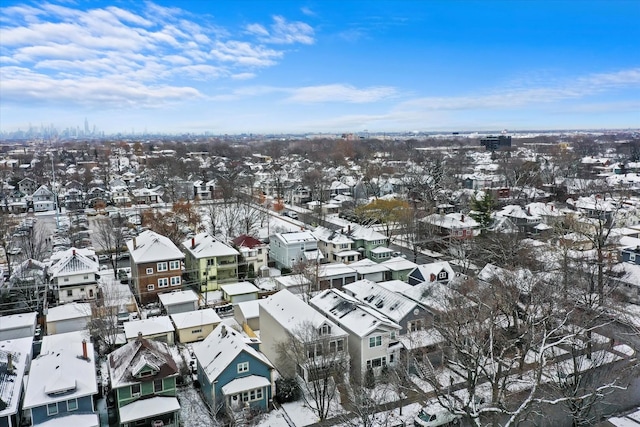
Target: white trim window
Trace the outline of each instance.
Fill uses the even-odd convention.
[[[159,272],[163,272],[168,270],[168,263],[166,262],[161,262],[157,263],[157,271]]]
[[[148,284],[147,286],[147,290],[149,291],[153,291],[155,288],[156,287],[152,284]]]
[[[170,282],[171,286],[176,286],[181,284],[181,277],[179,276],[175,276],[170,278]]]
[[[58,409],[58,404],[56,403],[49,403],[51,404],[47,404],[47,414],[48,416],[52,416],[58,414],[59,410]]]
[[[377,347],[382,345],[382,336],[375,336],[369,338],[369,346],[370,348]]]
[[[68,412],[74,411],[78,409],[78,403],[77,399],[71,399],[66,402]]]
[[[237,364],[237,373],[244,373],[249,371],[249,362],[242,362]]]
[[[242,401],[245,402],[260,400],[263,398],[263,393],[262,388],[258,388],[260,389],[256,389],[245,392],[242,393]]]
[[[153,272],[153,268],[146,268],[146,274],[151,275],[149,274],[153,274],[154,270]]]
[[[166,278],[161,278],[159,279],[158,280],[158,286],[159,288],[168,287],[168,279]]]
[[[181,262],[178,260],[173,260],[175,261],[170,261],[170,263],[169,268],[172,270],[176,270],[181,268]]]

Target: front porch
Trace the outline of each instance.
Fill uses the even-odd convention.
[[[146,399],[141,399],[119,408],[120,427],[179,427],[179,413],[180,405],[176,397],[160,397],[159,396]]]

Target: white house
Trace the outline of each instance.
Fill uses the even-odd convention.
[[[34,337],[37,321],[37,312],[30,312],[28,313],[23,313],[10,315],[0,316],[0,341],[29,337]]]
[[[141,320],[125,322],[124,325],[124,331],[127,342],[135,341],[141,333],[143,338],[164,342],[170,344],[174,344],[174,334],[175,330],[173,325],[169,316],[159,316]]]
[[[336,262],[349,264],[358,260],[360,256],[359,252],[353,249],[354,241],[350,238],[342,233],[331,230],[322,226],[318,226],[311,232],[318,241],[318,248],[323,254],[328,262]]]
[[[55,210],[55,196],[53,192],[43,185],[33,192],[32,196],[34,212],[42,212]]]
[[[297,373],[305,380],[309,379],[309,368],[324,369],[330,368],[322,365],[322,360],[328,350],[333,355],[325,360],[330,364],[341,359],[344,363],[344,370],[348,371],[349,354],[347,349],[348,333],[334,322],[324,316],[318,311],[287,290],[282,290],[259,302],[261,333],[261,350],[273,364],[281,370],[284,369],[279,349],[282,344],[286,345],[288,338],[297,340],[310,348],[308,352],[309,359],[319,358],[313,363],[308,364],[298,360]],[[288,372],[290,376],[296,373]],[[319,374],[315,373],[314,378]]]
[[[310,300],[310,305],[318,310],[340,327],[349,333],[348,348],[354,371],[364,375],[367,370],[371,369],[375,375],[380,374],[383,367],[387,365],[394,365],[398,359],[401,346],[396,334],[401,330],[401,326],[352,297],[336,289],[329,289],[322,292]]]
[[[98,262],[94,259],[82,254],[75,248],[71,248],[63,253],[59,261],[52,265],[49,271],[50,278],[58,297],[59,302],[63,303],[75,301],[96,299],[98,287],[96,278],[99,268]]]
[[[199,296],[192,290],[184,290],[180,291],[175,291],[159,294],[159,300],[167,315],[169,315],[197,310],[199,306]]]
[[[281,233],[274,234],[270,238],[269,251],[270,249],[270,258],[275,261],[280,268],[292,268],[297,264],[304,262],[320,262],[324,257],[322,253],[318,248],[318,242],[314,235],[306,230],[301,232]]]
[[[256,286],[249,282],[239,282],[237,283],[223,285],[219,286],[223,294],[223,299],[233,304],[236,304],[242,302],[254,300],[258,299],[259,290]]]
[[[81,331],[87,328],[88,323],[91,321],[92,315],[91,305],[88,303],[82,303],[72,302],[74,303],[65,304],[49,308],[46,314],[46,329],[47,335],[51,335],[77,331]]]

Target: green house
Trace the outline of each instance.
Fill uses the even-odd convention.
[[[176,397],[176,381],[179,371],[166,343],[145,339],[140,336],[135,340],[130,342],[109,354],[108,359],[108,368],[111,381],[111,387],[115,394],[116,406],[118,413],[118,426],[123,427],[153,427],[161,425],[165,427],[177,427],[179,423],[179,415],[180,405]]]
[[[206,233],[201,233],[181,243],[185,254],[185,267],[192,281],[200,284],[200,292],[218,290],[220,284],[233,282],[237,282],[238,276],[238,260],[239,252],[230,246],[217,240]]]

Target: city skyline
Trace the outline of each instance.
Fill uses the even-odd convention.
[[[52,2],[43,4],[8,0],[0,10],[0,132],[10,132],[42,124],[68,128],[83,125],[109,133],[132,129],[163,133],[196,133],[229,134],[252,133],[392,132],[410,131],[634,128],[640,126],[640,55],[639,2],[623,1],[567,1],[495,1],[257,2],[193,2],[177,8],[177,2]]]

